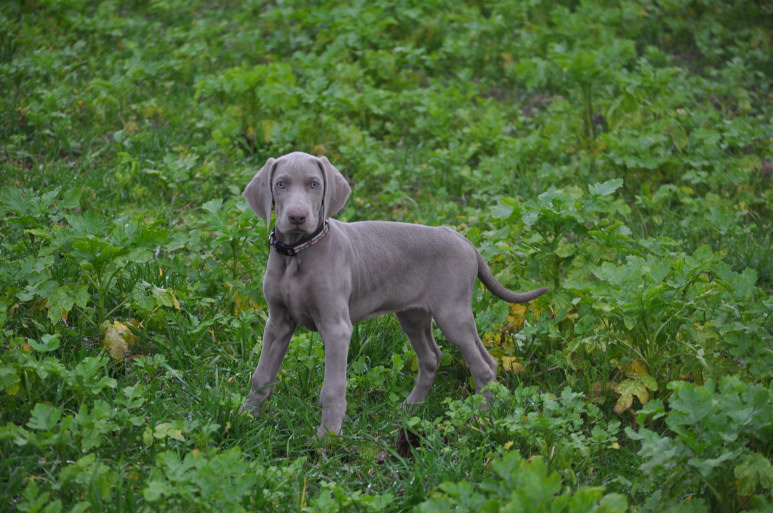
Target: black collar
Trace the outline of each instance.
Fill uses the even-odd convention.
[[[329,224],[327,219],[316,231],[304,239],[294,245],[289,245],[279,242],[275,235],[275,228],[271,233],[269,237],[269,242],[272,248],[279,253],[288,256],[296,256],[299,252],[312,246],[321,240],[327,233],[329,229]]]

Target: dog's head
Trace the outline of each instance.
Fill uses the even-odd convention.
[[[315,231],[324,220],[336,214],[344,205],[350,193],[351,189],[343,175],[324,156],[317,157],[301,152],[294,152],[275,159],[270,157],[265,165],[260,169],[245,188],[244,195],[253,211],[270,225],[272,208],[276,211],[275,230],[284,238],[283,242],[291,243],[301,239]]]

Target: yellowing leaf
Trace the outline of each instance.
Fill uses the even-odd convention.
[[[119,331],[112,328],[109,328],[103,341],[103,345],[113,358],[118,359],[122,359],[128,351],[128,345],[124,338],[121,335]]]
[[[157,439],[172,438],[179,441],[183,441],[185,440],[181,430],[172,427],[171,423],[159,423],[155,428],[153,435],[153,437]]]
[[[609,382],[595,382],[591,389],[592,396],[597,397],[602,397],[610,392],[615,392],[618,386],[618,382],[611,381]]]
[[[151,293],[157,305],[177,308],[175,309],[180,310],[180,305],[174,293],[171,289],[165,289],[160,287],[154,286]]]
[[[647,386],[639,379],[633,378],[635,379],[627,379],[622,382],[616,387],[616,391],[620,396],[614,409],[615,413],[621,413],[631,407],[633,400],[633,396],[637,397],[642,405],[646,404],[649,400],[649,391]]]
[[[625,411],[631,407],[633,400],[632,395],[628,394],[624,394],[619,397],[617,402],[614,408],[614,411],[619,414],[623,413]]]
[[[524,324],[527,311],[529,307],[525,304],[512,304],[510,308],[510,315],[508,315],[508,320],[512,325],[513,327],[512,331],[516,332],[522,328]]]
[[[183,441],[185,440],[182,434],[182,430],[170,428],[167,433],[168,437],[179,441]]]
[[[233,308],[233,314],[238,316],[241,312],[254,309],[258,309],[258,307],[251,298],[250,296],[245,295],[241,295],[238,291],[234,291]]]
[[[113,358],[118,359],[124,358],[130,347],[134,342],[136,337],[130,330],[129,325],[116,320],[112,324],[106,323],[103,345]]]
[[[636,359],[629,364],[626,368],[626,375],[630,377],[637,376],[641,376],[648,375],[648,370],[645,362],[640,359]]]
[[[522,364],[517,361],[517,357],[513,356],[501,356],[501,365],[503,370],[511,372],[517,375],[523,372],[525,368]]]
[[[153,443],[153,433],[149,426],[147,427],[142,436],[143,442],[144,443],[146,447],[150,447]]]
[[[657,381],[651,376],[647,375],[643,375],[638,378],[645,387],[651,391],[657,391],[658,389]]]

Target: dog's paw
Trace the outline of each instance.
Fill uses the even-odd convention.
[[[237,416],[241,417],[245,417],[251,420],[257,420],[259,416],[257,410],[251,408],[244,405],[236,412]],[[233,411],[230,412],[233,414]]]
[[[337,431],[326,428],[323,424],[317,428],[316,435],[319,440],[325,440],[336,441],[340,439],[340,427],[338,431]]]
[[[406,398],[398,407],[398,411],[404,412],[407,414],[413,414],[421,408],[425,403],[423,402],[415,402],[409,403]]]

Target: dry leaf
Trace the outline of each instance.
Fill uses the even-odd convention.
[[[116,320],[110,325],[106,326],[103,344],[105,348],[114,359],[123,359],[129,348],[133,343],[135,339],[135,335],[131,331],[128,323],[123,323]]]

